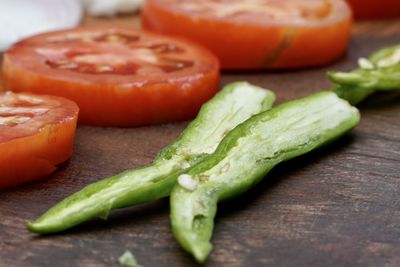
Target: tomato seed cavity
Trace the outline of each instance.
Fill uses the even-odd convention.
[[[59,38],[57,39],[53,38],[52,42],[63,47],[59,49],[55,48],[41,48],[36,50],[38,53],[46,58],[45,62],[50,68],[68,70],[88,74],[111,74],[124,75],[147,74],[146,70],[152,68],[157,68],[166,73],[183,70],[183,69],[193,67],[194,62],[189,60],[182,60],[173,56],[185,53],[185,50],[177,45],[169,43],[160,43],[148,42],[141,40],[140,36],[129,35],[118,33],[109,33],[98,36],[88,35],[77,37],[64,37],[64,42]],[[82,45],[79,50],[69,49],[65,49],[65,43],[73,41],[83,41],[88,46]],[[99,51],[94,51],[92,42],[101,43],[110,43],[106,47],[100,46]],[[111,52],[109,46],[113,46],[125,52],[120,54]]]
[[[0,115],[0,126],[3,126],[14,127],[18,125],[26,122],[30,120],[31,118],[32,117],[22,116],[15,116],[1,117]]]

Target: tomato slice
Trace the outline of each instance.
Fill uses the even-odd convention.
[[[387,18],[400,17],[400,0],[378,0],[380,1],[374,0],[347,0],[347,1],[353,9],[354,15],[356,19],[380,19]]]
[[[15,91],[23,91],[62,96],[75,101],[80,108],[79,123],[103,126],[133,126],[189,119],[195,116],[202,104],[213,96],[219,87],[219,63],[217,58],[207,50],[190,42],[135,30],[116,28],[88,28],[84,27],[72,30],[54,32],[32,37],[17,43],[4,54],[3,72],[5,87]]]
[[[0,188],[12,186],[35,180],[43,177],[55,170],[56,165],[68,159],[71,155],[78,114],[78,106],[73,102],[64,98],[49,96],[42,96],[27,94],[17,94],[10,92],[0,93]]]
[[[142,11],[142,24],[145,29],[171,35],[182,36],[196,41],[207,47],[218,56],[223,69],[290,68],[310,67],[327,64],[341,57],[347,48],[352,24],[351,12],[347,4],[342,0],[207,0],[201,1],[191,0],[147,0]]]

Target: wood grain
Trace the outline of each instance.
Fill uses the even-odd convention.
[[[268,175],[258,186],[239,198],[220,205],[213,242],[215,247],[205,266],[400,266],[400,163],[400,93],[375,95],[361,106],[362,116],[361,124],[350,134],[329,146],[279,166]],[[126,249],[131,250],[143,266],[196,266],[193,260],[179,248],[170,231],[167,200],[112,212],[108,221],[94,220],[63,234],[43,237],[26,232],[25,223],[34,219],[58,201],[90,183],[132,167],[138,167],[149,163],[159,150],[179,135],[187,123],[176,123],[164,125],[128,129],[110,128],[79,127],[75,144],[75,152],[71,160],[62,166],[47,180],[11,189],[0,193],[0,266],[60,266],[118,266],[117,259]],[[354,67],[359,56],[364,56],[378,48],[400,42],[400,20],[362,23],[356,24],[348,55],[330,67],[288,72],[223,73],[223,84],[233,81],[244,80],[272,89],[277,93],[279,102],[304,96],[313,92],[330,88],[324,74],[328,70],[348,70]],[[139,25],[137,18],[125,17],[109,20],[88,18],[83,23],[92,24]]]

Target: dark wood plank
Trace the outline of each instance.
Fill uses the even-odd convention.
[[[362,122],[352,133],[329,146],[281,165],[274,170],[255,188],[241,197],[220,205],[213,242],[215,247],[206,266],[400,266],[400,122],[400,93],[377,95],[361,106]],[[94,220],[61,235],[39,237],[26,231],[25,224],[38,216],[53,204],[90,183],[129,168],[142,166],[150,162],[157,152],[180,133],[187,123],[172,124],[130,129],[79,127],[72,159],[61,167],[47,180],[11,189],[0,193],[0,266],[118,266],[116,260],[126,249],[130,249],[144,266],[195,266],[194,261],[179,248],[170,231],[168,216],[168,201],[166,200],[113,212],[108,221]],[[330,87],[324,75],[325,71],[334,69],[347,70],[355,66],[356,59],[380,47],[400,42],[400,21],[364,23],[356,25],[348,55],[337,63],[325,68],[288,72],[224,73],[223,83],[239,80],[245,80],[274,90],[278,95],[279,102],[303,96]],[[124,18],[111,21],[117,25],[138,25],[138,19]],[[111,23],[100,19],[85,19],[86,24]]]

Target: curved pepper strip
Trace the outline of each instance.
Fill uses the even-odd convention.
[[[332,90],[334,92],[342,98],[348,100],[351,104],[355,105],[362,101],[367,97],[376,91],[384,91],[400,89],[400,45],[382,49],[374,53],[367,59],[362,58],[359,61],[360,68],[354,70],[350,72],[329,72],[328,77],[335,85]]]
[[[210,241],[213,229],[213,223],[217,208],[217,202],[238,195],[258,183],[273,167],[279,163],[304,154],[343,135],[358,124],[360,117],[358,110],[332,92],[322,92],[297,100],[286,103],[251,118],[231,131],[221,142],[214,154],[200,162],[178,177],[178,181],[170,195],[171,217],[172,228],[175,236],[184,249],[191,253],[199,263],[204,262],[212,248]]]
[[[95,183],[88,186],[57,204],[33,223],[28,224],[28,229],[33,232],[42,233],[53,233],[62,231],[95,217],[106,218],[110,210],[130,206],[155,200],[168,196],[176,181],[176,175],[193,165],[206,155],[213,153],[221,140],[229,131],[250,117],[263,111],[270,109],[275,99],[275,95],[270,91],[242,82],[238,82],[228,85],[212,99],[202,107],[196,119],[190,123],[186,129],[176,141],[161,152],[151,165],[143,168],[130,170]]]

